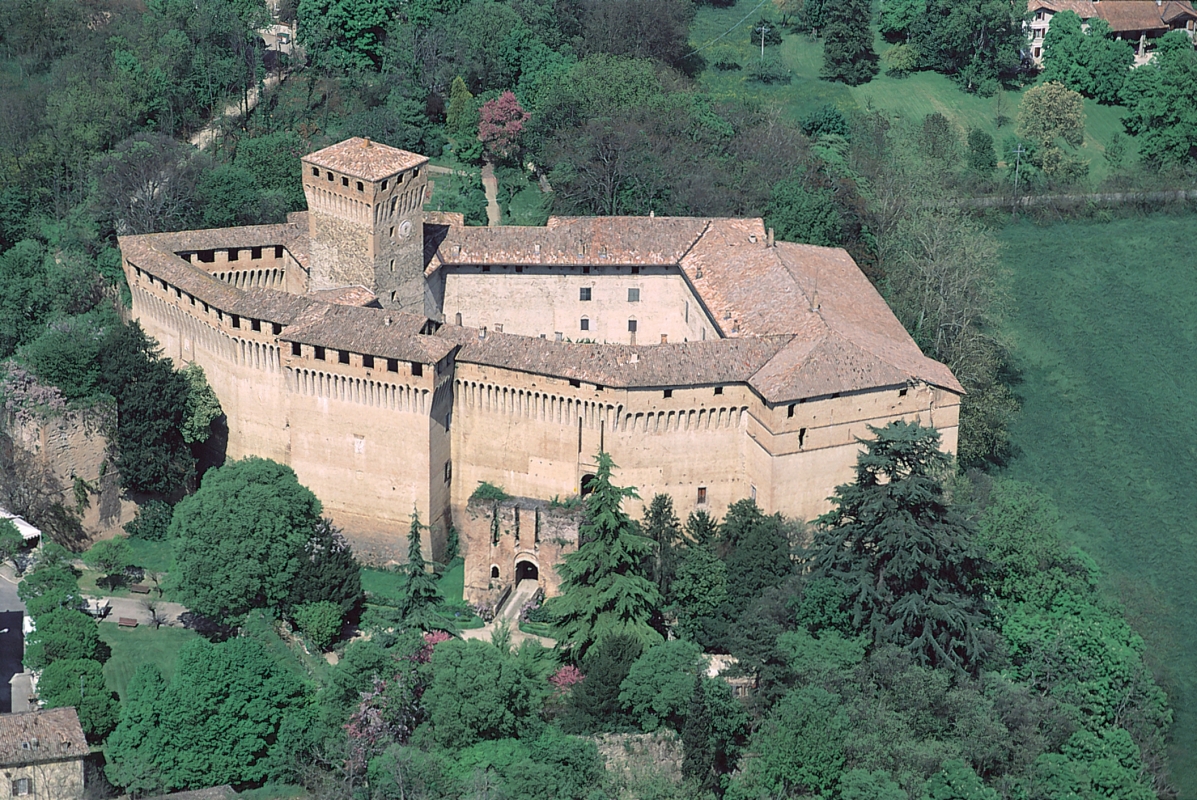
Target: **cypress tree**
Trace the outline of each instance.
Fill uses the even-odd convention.
[[[419,523],[418,513],[413,511],[409,533],[408,562],[404,568],[407,579],[403,592],[401,614],[406,624],[426,630],[449,628],[447,621],[439,616],[436,611],[443,601],[437,590],[434,578],[426,570],[426,563],[422,555],[420,536],[423,526]]]
[[[682,769],[683,778],[704,787],[709,783],[714,762],[714,756],[711,745],[712,731],[712,720],[706,703],[703,676],[700,672],[696,677],[688,715],[682,729],[683,758]]]
[[[612,634],[626,633],[647,645],[658,643],[662,636],[648,624],[660,604],[660,595],[656,585],[642,574],[643,566],[653,554],[653,541],[637,533],[635,522],[620,508],[624,498],[638,498],[634,489],[615,486],[610,480],[614,464],[609,454],[600,452],[591,494],[586,499],[586,521],[580,529],[578,550],[566,555],[559,569],[562,580],[562,594],[557,603],[556,639],[571,644],[579,657],[594,643]]]
[[[858,458],[855,482],[837,487],[832,511],[818,519],[814,543],[814,578],[831,578],[844,586],[853,627],[871,636],[875,645],[892,644],[905,648],[925,664],[973,671],[986,653],[981,634],[987,615],[982,578],[986,565],[972,525],[946,501],[940,477],[950,468],[950,458],[940,450],[937,430],[898,420],[881,428],[869,428],[876,438],[860,442],[866,449]]]
[[[824,79],[843,82],[850,85],[860,85],[872,79],[878,72],[878,56],[873,47],[873,33],[870,21],[870,4],[868,0],[843,0],[835,3],[829,3],[823,8],[824,26],[824,63],[821,74]]]
[[[473,98],[462,78],[458,76],[451,82],[449,103],[446,112],[446,127],[451,132],[458,133],[465,123],[470,102]]]
[[[671,497],[664,494],[657,494],[653,499],[645,515],[643,526],[644,532],[656,545],[656,552],[652,564],[652,579],[657,585],[662,598],[669,598],[669,588],[676,570],[677,554],[677,545],[681,532],[680,522],[675,513]]]

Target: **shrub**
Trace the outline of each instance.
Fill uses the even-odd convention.
[[[164,541],[167,537],[174,508],[167,503],[160,500],[152,500],[138,508],[135,518],[123,527],[130,538],[146,541]]]
[[[325,651],[339,635],[342,623],[342,610],[340,604],[330,601],[319,601],[298,606],[294,612],[294,618],[305,638],[318,650]]]
[[[834,104],[826,104],[805,115],[800,123],[801,128],[806,135],[815,138],[827,135],[838,135],[846,138],[850,136],[850,125],[844,114]]]
[[[780,57],[776,53],[772,53],[760,60],[755,60],[748,69],[748,74],[751,79],[766,84],[788,84],[791,80],[791,73],[785,66]]]
[[[908,44],[899,44],[889,49],[882,57],[887,69],[887,73],[896,77],[904,77],[917,69],[920,58],[920,54],[917,48]]]

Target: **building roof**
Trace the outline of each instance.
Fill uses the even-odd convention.
[[[41,537],[41,531],[21,517],[10,512],[0,506],[0,519],[7,519],[11,521],[22,536],[23,540],[28,541]]]
[[[455,348],[450,340],[420,333],[427,323],[426,317],[382,309],[313,302],[295,322],[284,329],[280,338],[288,341],[386,358],[431,364],[439,362]]]
[[[1042,9],[1046,9],[1057,13],[1063,11],[1073,11],[1084,20],[1098,16],[1097,4],[1091,0],[1028,0],[1028,10],[1032,12]]]
[[[1068,10],[1073,11],[1084,20],[1099,17],[1107,21],[1114,32],[1131,32],[1168,29],[1177,19],[1197,18],[1197,13],[1189,0],[1172,0],[1159,4],[1151,0],[1053,0],[1028,0],[1028,10],[1033,12],[1042,9],[1058,12]]]
[[[360,306],[378,306],[377,295],[369,289],[360,285],[355,286],[315,291],[310,293],[311,297],[324,302],[343,305]]]
[[[4,767],[24,765],[86,757],[89,749],[75,709],[69,707],[12,714],[0,715],[0,766]]]
[[[372,181],[382,180],[403,171],[425,164],[429,159],[424,156],[359,137],[353,137],[305,156],[302,161],[315,165]]]

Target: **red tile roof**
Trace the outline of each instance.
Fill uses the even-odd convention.
[[[429,159],[424,156],[358,137],[354,137],[305,156],[303,162],[373,181],[384,179],[398,173],[427,163]]]
[[[89,749],[75,709],[70,707],[11,714],[0,715],[0,767],[6,767],[82,758],[88,755]]]

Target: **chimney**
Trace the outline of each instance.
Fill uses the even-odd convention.
[[[384,325],[389,327],[392,323],[392,318],[388,316],[384,318]]]
[[[632,352],[630,359],[630,363],[635,364],[639,362],[639,356],[637,352]]]
[[[485,339],[486,337],[487,329],[484,325],[483,327],[479,329],[479,339]]]
[[[582,257],[585,253],[585,246],[583,242],[579,240],[577,244],[577,255]]]
[[[364,148],[368,148],[372,146],[371,140],[367,137],[364,140],[363,146]]]
[[[661,344],[666,344],[668,341],[668,334],[662,333],[661,336]]]
[[[771,248],[775,246],[774,235],[774,228],[770,227],[767,231],[767,246]]]

